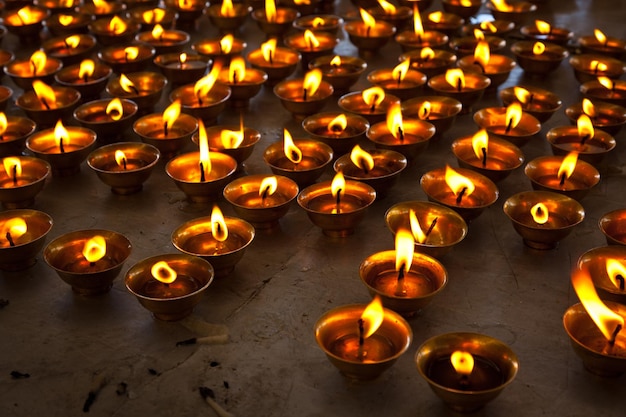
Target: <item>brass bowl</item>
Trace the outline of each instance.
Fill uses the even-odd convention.
[[[148,112],[153,108],[161,98],[164,89],[168,83],[167,78],[163,75],[159,73],[150,71],[141,71],[126,74],[127,78],[136,86],[139,91],[138,93],[130,92],[125,91],[121,86],[119,78],[111,78],[107,84],[105,89],[108,94],[115,97],[130,99],[136,103],[141,113]]]
[[[238,164],[238,170],[242,169],[243,163],[252,155],[254,148],[261,138],[261,133],[257,130],[252,128],[244,127],[243,140],[241,144],[235,148],[225,148],[221,139],[221,132],[224,130],[239,131],[240,126],[232,125],[218,125],[208,127],[205,129],[210,150],[223,153],[230,156],[236,160]],[[199,136],[196,132],[192,137],[192,140],[197,146],[199,142]]]
[[[592,124],[594,127],[614,136],[619,132],[624,124],[626,124],[626,108],[623,107],[616,104],[607,103],[598,101],[592,104],[595,112],[596,112],[596,116],[591,118]],[[570,106],[565,109],[565,114],[574,125],[576,123],[579,117],[583,114],[582,103],[577,103]]]
[[[555,94],[547,90],[535,87],[525,86],[521,86],[525,89],[532,95],[533,99],[527,103],[522,103],[522,110],[533,116],[541,123],[548,121],[552,116],[556,112],[562,107],[562,100]],[[504,106],[507,106],[513,102],[518,101],[514,92],[514,87],[510,87],[499,90],[499,96]]]
[[[138,106],[134,101],[127,99],[120,99],[122,106],[122,117],[117,120],[114,120],[106,117],[106,109],[112,99],[106,98],[104,99],[94,100],[80,105],[74,110],[73,115],[74,119],[82,126],[90,129],[96,132],[98,142],[103,143],[109,143],[117,141],[124,132],[131,127],[138,113]]]
[[[111,67],[116,74],[126,74],[143,71],[148,64],[152,61],[156,53],[154,47],[146,44],[132,44],[128,45],[120,45],[105,47],[98,52],[98,59]],[[126,61],[124,49],[128,46],[138,47],[138,54],[136,59]]]
[[[572,151],[577,151],[579,159],[597,166],[604,160],[607,154],[615,148],[617,143],[613,136],[604,131],[599,129],[595,129],[593,138],[587,140],[581,145],[581,139],[576,126],[558,126],[549,130],[546,135],[546,139],[550,145],[554,155],[566,155]]]
[[[370,126],[368,120],[355,114],[338,112],[324,112],[312,115],[303,120],[302,125],[303,129],[313,138],[328,145],[332,148],[334,155],[342,155],[350,151],[365,135]],[[331,121],[341,114],[345,115],[347,122],[346,129],[338,133],[329,130],[328,126]]]
[[[55,239],[47,245],[44,251],[44,258],[47,264],[56,271],[60,278],[72,287],[73,291],[81,295],[96,295],[108,292],[112,286],[113,282],[120,272],[124,263],[131,253],[131,242],[123,235],[114,231],[95,229],[79,230],[67,233]],[[105,263],[102,269],[89,270],[90,265],[81,252],[86,242],[96,235],[104,236],[107,247],[105,256],[101,261]]]
[[[420,96],[402,102],[401,106],[403,116],[410,118],[420,119],[432,124],[435,128],[435,134],[432,139],[441,138],[443,134],[452,127],[457,116],[462,111],[462,103],[454,98],[443,96]],[[430,110],[428,116],[420,115],[420,110],[426,102],[430,103]]]
[[[26,148],[36,156],[48,162],[51,166],[53,175],[60,176],[65,176],[77,174],[82,163],[96,146],[96,133],[89,129],[77,126],[67,126],[66,129],[71,140],[69,145],[70,149],[63,153],[53,150],[57,146],[53,128],[38,131],[26,139]]]
[[[7,210],[0,213],[0,224],[14,218],[22,218],[26,223],[28,233],[15,242],[15,246],[3,246],[0,250],[0,270],[15,271],[26,269],[32,266],[36,263],[36,257],[43,247],[47,236],[53,225],[53,220],[49,215],[41,211],[26,209],[19,209],[15,210]]]
[[[140,137],[142,142],[152,145],[158,149],[165,160],[169,160],[191,143],[191,138],[198,128],[198,122],[195,117],[182,112],[170,127],[170,134],[165,137],[161,136],[163,129],[163,118],[161,113],[153,113],[141,117],[133,123],[133,131]]]
[[[606,300],[618,303],[624,305],[626,302],[626,291],[621,289],[618,285],[615,285],[611,279],[607,270],[607,260],[614,260],[622,264],[626,261],[626,246],[620,245],[610,245],[591,249],[584,253],[578,258],[576,269],[588,271],[598,294],[602,300]]]
[[[33,134],[37,127],[35,122],[29,118],[11,115],[7,116],[7,125],[6,130],[2,136],[2,141],[0,141],[0,157],[3,157],[15,155],[21,155],[25,148],[25,144],[27,137]]]
[[[51,86],[54,92],[56,99],[56,107],[47,109],[37,97],[33,90],[27,91],[17,98],[15,105],[25,112],[27,117],[33,120],[37,124],[38,128],[43,128],[52,126],[60,119],[68,119],[79,102],[81,98],[80,93],[74,88],[58,86]]]
[[[533,51],[534,41],[517,41],[511,47],[511,51],[515,57],[517,64],[527,73],[534,75],[539,75],[544,76],[560,67],[562,61],[569,57],[569,53],[567,49],[559,45],[550,43],[546,43],[545,51],[539,56],[534,55]]]
[[[295,139],[294,144],[303,152],[303,161],[310,158],[310,164],[294,169],[285,165],[288,161],[284,153],[282,141],[274,142],[265,149],[263,157],[266,163],[274,174],[281,175],[289,178],[296,182],[300,188],[313,184],[324,172],[333,159],[333,151],[331,147],[320,141],[304,139]]]
[[[521,147],[528,143],[533,137],[539,133],[541,129],[541,125],[537,119],[528,113],[524,112],[517,126],[506,132],[507,123],[506,120],[506,107],[488,107],[479,110],[473,114],[473,121],[481,128],[486,129],[489,133],[513,143],[516,147]]]
[[[332,96],[334,91],[331,84],[322,80],[318,89],[314,95],[305,101],[302,98],[303,85],[304,79],[288,79],[280,82],[274,86],[273,91],[280,101],[284,108],[292,114],[294,118],[301,120],[311,115],[321,111]]]
[[[54,79],[59,85],[76,89],[80,93],[83,100],[88,101],[94,98],[98,98],[106,85],[113,72],[111,67],[105,64],[95,63],[93,75],[85,82],[79,78],[80,64],[76,64],[64,67],[55,74]]]
[[[193,92],[194,84],[190,84],[179,87],[171,92],[169,98],[172,102],[178,99],[181,101],[182,107],[181,111],[204,121],[205,125],[210,125],[215,123],[218,117],[224,110],[227,102],[230,98],[232,93],[229,86],[216,83],[211,90],[208,96],[208,99],[201,103]]]
[[[626,209],[617,209],[602,215],[598,223],[599,228],[604,235],[606,239],[607,244],[612,245],[626,245]]]
[[[15,209],[28,207],[33,205],[37,194],[44,188],[47,178],[51,175],[52,169],[48,162],[40,158],[29,156],[18,156],[22,167],[22,174],[21,178],[28,181],[23,185],[13,186],[12,184],[6,187],[0,187],[0,200],[4,209]],[[4,170],[0,177],[1,183],[12,182],[12,180]]]
[[[436,129],[431,123],[417,119],[404,119],[403,123],[405,135],[403,141],[396,139],[391,132],[386,122],[381,122],[371,125],[366,134],[367,138],[379,149],[393,150],[402,154],[411,162],[427,149],[431,138],[434,136]]]
[[[579,201],[585,197],[593,187],[599,183],[600,179],[600,175],[597,169],[593,165],[581,160],[577,161],[576,167],[571,176],[572,187],[561,187],[559,184],[558,171],[564,158],[561,156],[542,156],[534,159],[527,163],[524,169],[525,175],[530,179],[532,187],[536,190],[551,191],[566,195]]]

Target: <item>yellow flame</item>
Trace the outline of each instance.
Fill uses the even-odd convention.
[[[15,240],[25,234],[28,228],[27,224],[23,218],[18,217],[14,217],[6,221],[3,225],[1,234],[3,238],[8,234],[10,234],[11,239]]]
[[[472,181],[468,178],[460,174],[456,171],[452,169],[449,165],[446,165],[445,176],[445,181],[448,186],[452,191],[455,196],[457,196],[465,189],[463,196],[468,196],[472,194],[475,188],[475,186]]]
[[[369,88],[362,91],[362,96],[363,100],[367,105],[372,107],[376,107],[382,103],[385,97],[385,93],[381,86],[374,86]]]
[[[227,34],[221,38],[219,42],[220,44],[220,49],[223,54],[229,54],[231,51],[234,44],[234,36],[231,34]]]
[[[322,71],[318,68],[314,68],[306,73],[304,77],[303,86],[304,91],[305,89],[307,97],[312,97],[317,91],[321,83],[322,79]]]
[[[353,148],[350,154],[350,158],[353,163],[360,169],[365,171],[369,171],[373,169],[374,165],[374,160],[371,154],[363,150],[357,143]]]
[[[606,43],[607,39],[606,35],[600,30],[596,28],[595,30],[594,28],[594,36],[598,42],[602,44]]]
[[[31,56],[29,61],[33,70],[33,75],[37,75],[41,73],[44,69],[46,65],[47,61],[47,56],[43,50],[36,50]]]
[[[515,86],[513,90],[516,98],[520,103],[525,104],[529,101],[531,94],[528,90],[522,87],[516,86]]]
[[[394,102],[389,108],[386,117],[386,124],[391,134],[397,139],[403,139],[404,126],[400,102]]]
[[[124,53],[126,60],[131,60],[131,61],[137,58],[139,54],[139,48],[135,46],[131,46],[129,47],[125,47],[124,49]]]
[[[177,274],[175,270],[171,267],[170,267],[168,263],[164,261],[157,261],[151,268],[151,275],[157,280],[165,284],[169,284],[174,282],[177,278]]]
[[[435,55],[435,53],[433,49],[429,47],[424,47],[424,48],[420,50],[420,59],[428,61],[426,60],[428,60],[432,59]]]
[[[428,100],[424,100],[420,105],[418,111],[418,117],[422,120],[428,120],[430,116],[432,108],[432,103]]]
[[[458,68],[454,68],[446,70],[445,77],[446,82],[453,87],[459,90],[465,88],[465,77],[462,69]]]
[[[202,165],[202,171],[206,179],[210,173],[212,169],[211,161],[210,156],[210,152],[206,130],[204,123],[202,119],[198,119],[198,134],[199,156],[199,161]]]
[[[224,17],[234,17],[235,15],[235,10],[233,6],[232,0],[223,0],[222,4],[220,8],[220,15]]]
[[[594,73],[607,71],[608,67],[606,64],[597,60],[592,60],[590,63],[589,67],[591,67],[589,69],[595,72]]]
[[[395,270],[399,272],[402,270],[403,272],[408,273],[412,264],[415,244],[412,232],[401,227],[397,232],[395,238],[395,250],[396,254],[395,265]]]
[[[577,129],[578,133],[581,138],[586,138],[586,140],[592,139],[594,136],[594,128],[590,116],[586,114],[581,114],[577,120]]]
[[[436,12],[433,12],[428,15],[428,19],[432,22],[436,23],[440,23],[443,19],[443,12],[439,11],[434,11]]]
[[[88,77],[92,76],[95,70],[95,63],[92,59],[86,59],[80,62],[79,71],[78,75],[80,79],[85,79],[83,78]]]
[[[384,311],[382,302],[377,294],[372,301],[367,305],[362,314],[361,318],[363,321],[363,339],[367,338],[374,334],[382,324],[384,319]]]
[[[0,111],[0,135],[2,135],[5,133],[8,126],[8,121],[5,113]]]
[[[149,24],[156,23],[160,23],[163,19],[165,15],[165,10],[160,8],[155,8],[153,9],[147,10],[142,13],[142,17],[144,21],[145,22]]]
[[[237,131],[226,129],[221,130],[220,137],[222,144],[225,149],[234,149],[239,147],[243,143],[244,137],[244,133],[245,129],[243,123],[243,117],[241,117],[240,122],[240,129]]]
[[[188,57],[186,53],[184,52],[183,52],[179,54],[179,62],[181,65],[181,66],[187,61]]]
[[[595,107],[591,101],[585,97],[582,101],[582,109],[584,113],[585,114],[591,117],[595,117],[596,115],[596,111]]]
[[[399,64],[393,68],[392,72],[392,76],[394,80],[399,81],[403,81],[405,78],[407,73],[410,66],[410,58],[408,58],[404,60]]]
[[[292,162],[296,164],[302,161],[302,152],[295,144],[290,133],[287,129],[284,129],[284,139],[283,150],[287,158]]]
[[[213,87],[218,78],[218,76],[221,70],[221,64],[218,62],[216,62],[209,73],[198,80],[194,85],[193,92],[194,90],[194,95],[200,99],[205,99]]]
[[[476,40],[481,41],[481,40],[485,40],[485,36],[482,30],[475,28],[473,31],[474,36]]]
[[[514,128],[518,125],[521,120],[523,113],[521,103],[517,102],[513,102],[506,108],[505,117],[505,122],[507,127]]]
[[[542,20],[535,20],[535,24],[538,31],[541,34],[548,35],[551,31],[551,26],[549,23]]]
[[[331,183],[331,193],[333,197],[337,198],[338,195],[341,199],[341,196],[345,195],[345,188],[346,184],[344,174],[340,171],[335,174]]]
[[[547,206],[540,202],[531,207],[530,212],[533,219],[537,224],[544,224],[548,221],[549,217],[549,212]]]
[[[315,16],[312,21],[311,23],[312,27],[317,28],[322,26],[326,23],[323,18],[319,17],[320,16]]]
[[[75,18],[71,15],[62,14],[58,16],[58,20],[61,26],[68,26],[73,23],[74,19]]]
[[[156,24],[153,28],[151,32],[151,34],[154,39],[161,40],[163,36],[164,32],[164,29],[160,24]]]
[[[331,59],[330,64],[331,66],[336,67],[340,66],[342,63],[341,57],[338,55],[336,55]]]
[[[168,106],[164,111],[162,117],[163,123],[171,127],[173,125],[180,115],[181,109],[181,102],[178,98]]]
[[[128,93],[135,94],[137,93],[137,89],[133,81],[130,80],[125,74],[121,74],[119,80],[120,85],[123,90]]]
[[[490,33],[496,33],[497,31],[497,27],[490,21],[484,21],[480,23],[479,26],[482,31],[486,31]]]
[[[411,230],[414,240],[420,243],[424,243],[427,237],[422,228],[417,217],[415,210],[410,209],[409,214],[409,219]]]
[[[113,98],[107,105],[105,109],[105,113],[113,120],[118,120],[122,118],[123,114],[123,106],[121,100],[118,98]]]
[[[80,36],[76,35],[67,36],[64,40],[65,45],[69,48],[73,49],[79,46],[80,42]]]
[[[229,66],[228,75],[228,81],[233,84],[236,84],[243,81],[245,77],[246,71],[246,64],[244,59],[241,55],[237,55],[232,58]]]
[[[459,4],[463,7],[471,7],[472,5],[472,4],[471,0],[460,0]]]
[[[510,12],[514,11],[514,7],[506,2],[505,0],[490,0],[491,2],[498,11],[506,12]]]
[[[178,8],[182,9],[183,10],[192,10],[193,8],[193,2],[189,0],[178,0],[177,2]]]
[[[464,351],[457,350],[453,352],[450,358],[451,363],[453,367],[458,374],[467,376],[471,374],[473,370],[474,366],[474,358],[471,353]]]
[[[482,66],[483,70],[489,64],[490,56],[490,51],[488,41],[482,40],[477,43],[474,53],[474,57],[477,62]]]
[[[114,157],[116,162],[118,166],[123,167],[125,166],[125,163],[127,160],[126,154],[121,150],[120,151],[119,149],[115,151]]]
[[[91,263],[96,262],[101,259],[106,255],[107,245],[104,236],[96,235],[89,239],[85,244],[83,248],[82,253],[86,260]]]
[[[385,14],[393,15],[397,13],[397,8],[392,4],[385,0],[377,0],[380,7],[384,10]]]
[[[17,157],[4,157],[2,163],[3,161],[3,166],[7,175],[12,178],[14,177],[17,178],[21,176],[22,172],[22,167],[20,159]]]
[[[113,5],[103,0],[94,0],[92,1],[97,11],[101,13],[107,13],[111,11],[113,6]]]
[[[259,192],[259,196],[266,196],[274,194],[276,191],[278,186],[278,182],[276,176],[269,176],[263,178],[260,185]]]
[[[606,88],[610,90],[613,90],[614,88],[614,81],[609,78],[605,76],[600,76],[597,78],[599,83]]]
[[[277,14],[275,1],[273,0],[265,0],[265,6],[266,18],[268,22],[275,22],[276,20],[276,14]]]
[[[578,158],[578,152],[571,152],[566,155],[561,164],[558,170],[557,174],[558,178],[566,177],[564,178],[569,178],[573,173],[575,169]]]
[[[624,327],[624,319],[605,305],[599,297],[594,286],[589,272],[583,269],[575,269],[571,278],[574,289],[585,309],[591,318],[607,340],[611,340],[613,333],[618,326]]]
[[[269,40],[261,44],[261,50],[263,57],[266,62],[272,62],[275,52],[277,43],[277,39],[275,38],[270,38]]]
[[[329,131],[338,134],[342,133],[346,128],[347,126],[347,118],[345,114],[340,114],[334,118],[328,123],[327,128]]]
[[[372,15],[362,8],[359,8],[360,15],[365,25],[366,29],[366,30],[370,30],[374,28],[376,24],[376,21]]]
[[[540,55],[544,53],[546,48],[545,44],[541,42],[535,42],[533,46],[532,51],[534,55]]]
[[[70,137],[67,130],[64,126],[61,120],[62,119],[59,119],[56,124],[53,132],[54,136],[57,146],[61,146],[61,142],[62,143],[66,146],[69,142]]]
[[[485,155],[488,151],[488,146],[489,140],[488,133],[486,129],[481,129],[473,135],[472,140],[472,146],[474,153],[479,160],[482,160],[484,156],[483,151],[484,149]]]
[[[31,5],[28,5],[16,11],[20,21],[23,25],[27,25],[32,24],[38,22],[38,18],[34,12],[35,10]]]
[[[622,280],[626,279],[626,266],[621,262],[616,259],[610,258],[606,260],[606,269],[607,275],[612,283],[619,289],[621,289],[624,287],[620,284],[620,280],[618,280],[618,275]]]
[[[218,206],[214,204],[212,211],[210,220],[212,233],[214,239],[220,242],[224,242],[228,237],[228,228],[222,213]]]
[[[320,46],[320,42],[312,31],[308,29],[306,29],[303,36],[306,44],[307,45],[309,50],[312,50],[319,47]]]
[[[53,88],[46,84],[42,81],[36,78],[32,83],[33,89],[37,97],[42,103],[46,103],[47,107],[52,108],[56,108],[56,96]]]
[[[111,18],[111,19],[109,23],[109,31],[117,35],[121,34],[125,32],[127,28],[127,23],[118,16],[116,15]]]

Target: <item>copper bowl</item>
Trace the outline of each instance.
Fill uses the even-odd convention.
[[[49,215],[41,211],[26,209],[18,209],[16,210],[7,210],[0,213],[0,222],[2,223],[13,218],[21,218],[26,222],[28,235],[22,237],[29,236],[23,241],[19,240],[15,242],[15,246],[8,246],[0,248],[0,269],[7,271],[16,271],[25,269],[33,266],[36,262],[36,257],[43,247],[48,234],[53,226],[53,220]]]
[[[605,236],[607,244],[612,245],[626,245],[626,209],[617,209],[604,214],[599,220],[598,225],[601,231]]]

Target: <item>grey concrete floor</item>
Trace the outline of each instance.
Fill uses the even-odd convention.
[[[0,416],[79,416],[93,383],[103,382],[89,414],[99,416],[215,416],[198,392],[200,385],[213,388],[217,402],[236,416],[455,416],[433,393],[415,369],[414,354],[421,343],[431,336],[453,331],[473,331],[496,337],[509,345],[519,355],[520,367],[516,380],[477,416],[622,416],[626,405],[626,385],[623,378],[599,378],[586,371],[571,348],[561,320],[566,308],[578,301],[569,283],[569,270],[583,252],[606,243],[597,226],[600,215],[625,206],[623,131],[617,135],[618,147],[601,166],[602,181],[583,201],[587,219],[553,251],[536,251],[525,247],[502,211],[502,203],[511,195],[531,188],[521,169],[499,184],[500,199],[471,224],[467,238],[443,259],[451,281],[430,306],[410,321],[415,336],[411,348],[395,365],[375,381],[359,383],[344,379],[330,363],[315,342],[313,328],[316,318],[335,306],[368,302],[370,297],[358,278],[359,263],[372,253],[393,248],[393,239],[384,222],[384,212],[398,201],[427,200],[418,183],[422,174],[447,163],[457,166],[449,147],[453,139],[476,131],[470,114],[459,117],[451,130],[402,174],[398,184],[385,199],[376,201],[355,234],[343,239],[327,238],[295,203],[275,231],[260,231],[231,276],[215,280],[192,317],[195,321],[227,326],[230,336],[227,344],[176,347],[177,341],[203,335],[182,324],[156,321],[125,288],[122,275],[131,265],[148,256],[177,252],[170,242],[171,232],[185,221],[209,214],[210,206],[190,205],[165,173],[161,162],[141,192],[124,198],[113,194],[84,163],[80,175],[51,179],[33,206],[55,219],[49,240],[75,229],[104,228],[121,232],[131,240],[134,250],[109,294],[89,298],[75,294],[38,255],[36,266],[18,273],[3,272],[0,278],[0,297],[11,303],[0,311]],[[623,20],[626,14],[620,3],[608,0],[543,1],[536,16],[585,36],[597,26],[610,35],[625,38]],[[244,110],[245,125],[261,130],[263,136],[246,165],[247,174],[270,173],[261,156],[266,146],[282,137],[283,126],[298,136],[305,134],[267,87]],[[528,78],[517,68],[503,87],[524,83],[543,87],[561,95],[565,107],[581,100],[571,67],[565,61],[558,70],[542,79]],[[551,127],[569,124],[562,110],[543,126],[541,134],[523,149],[527,161],[551,151],[543,136]],[[400,48],[391,42],[370,63],[369,69],[395,65]],[[262,37],[251,19],[241,29],[249,50],[256,48]],[[336,51],[345,54],[357,53],[343,33]],[[201,28],[193,37],[218,36],[203,17]],[[475,109],[499,104],[495,93],[484,97]],[[238,112],[230,108],[219,119],[223,123],[238,121]],[[6,35],[2,47],[18,49],[14,35]],[[11,379],[11,370],[30,374],[29,378]],[[226,201],[218,202],[226,214],[234,214]],[[128,385],[125,393],[115,393],[121,383]],[[342,13],[352,5],[336,3]],[[354,89],[368,86],[364,77]],[[31,52],[19,46],[19,55]],[[129,131],[125,138],[137,140]],[[19,113],[12,105],[8,113]]]

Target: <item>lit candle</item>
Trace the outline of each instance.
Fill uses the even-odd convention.
[[[610,56],[617,59],[621,59],[626,51],[626,41],[619,38],[608,36],[598,28],[594,28],[593,36],[582,36],[579,40],[583,52],[588,53],[598,53],[604,55]]]
[[[559,45],[550,43],[545,43],[538,41],[518,41],[512,45],[511,50],[515,56],[517,62],[526,73],[533,75],[544,75],[556,70],[560,65],[563,60],[569,56],[569,52],[563,47]]]
[[[276,4],[274,0],[265,0],[265,8],[252,11],[252,17],[256,22],[261,31],[269,37],[281,37],[291,28],[293,23],[301,14],[295,9],[287,7],[276,7]]]
[[[319,112],[329,100],[334,91],[331,84],[322,80],[322,71],[318,68],[314,68],[306,73],[303,78],[283,80],[276,85],[273,90],[274,94],[280,99],[281,103],[287,110],[291,112],[294,118],[299,119],[303,119],[307,116]]]
[[[372,71],[367,77],[368,81],[375,85],[379,85],[384,89],[386,93],[392,94],[403,100],[405,100],[416,96],[421,95],[422,91],[427,79],[426,75],[416,70],[410,68],[410,60],[408,57],[392,69],[383,69]]]
[[[357,114],[367,119],[372,124],[380,122],[386,119],[388,111],[394,103],[399,103],[400,99],[396,96],[390,94],[386,94],[383,88],[379,86],[373,86],[362,91],[349,93],[341,97],[338,102],[339,107],[345,111]]]
[[[481,74],[473,73],[466,73],[459,67],[454,69],[448,69],[445,74],[436,75],[428,80],[428,86],[441,95],[448,96],[456,99],[461,102],[463,106],[461,113],[466,113],[471,111],[471,106],[481,99],[486,88],[491,84],[491,80],[487,77]]]
[[[500,90],[499,94],[500,98],[505,106],[509,106],[512,102],[517,101],[522,104],[522,110],[534,116],[539,122],[543,123],[550,119],[555,112],[562,107],[562,100],[555,94],[549,91],[540,88],[524,86],[514,86]]]
[[[391,24],[384,21],[378,21],[364,9],[360,8],[361,21],[354,20],[345,23],[344,28],[348,34],[351,43],[355,45],[359,49],[359,53],[368,55],[374,53],[384,46],[395,33],[397,29]]]
[[[520,33],[525,37],[530,40],[554,43],[565,46],[573,37],[573,32],[566,28],[555,27],[546,21],[536,19],[533,25],[527,25],[520,28]]]
[[[416,6],[414,6],[413,15],[413,31],[407,31],[401,32],[395,37],[396,42],[401,45],[403,52],[427,47],[432,48],[440,48],[447,44],[449,39],[447,35],[436,30],[425,30],[422,21],[419,11]]]
[[[231,60],[229,67],[220,71],[218,78],[218,82],[228,86],[231,90],[231,103],[236,107],[244,107],[248,105],[250,99],[257,95],[260,91],[268,76],[263,70],[252,68],[246,68],[246,63],[244,59],[241,55],[235,55]]]
[[[0,217],[0,269],[10,271],[19,271],[33,266],[36,262],[36,258],[45,243],[45,239],[52,227],[52,218],[46,214],[40,211],[27,209],[11,210],[4,211]]]
[[[523,146],[535,136],[541,130],[541,125],[537,119],[522,110],[522,106],[519,102],[515,101],[505,107],[485,108],[476,112],[473,117],[476,124],[480,127],[485,129],[490,133],[500,137],[509,141],[517,146]]]
[[[474,52],[474,56],[466,56],[461,58],[458,63],[459,67],[467,71],[472,71],[484,74],[491,79],[491,83],[489,88],[493,89],[504,83],[508,78],[510,73],[516,65],[514,60],[504,55],[495,54],[491,54],[489,47],[486,41],[479,41]]]
[[[90,31],[96,38],[100,44],[105,46],[126,44],[133,40],[135,34],[139,31],[140,25],[139,23],[129,19],[121,17],[117,15],[113,15],[112,17],[102,17],[92,22],[89,26]]]
[[[189,41],[191,36],[186,32],[178,30],[167,30],[157,23],[151,31],[138,33],[135,37],[136,42],[146,43],[154,47],[157,55],[165,54],[169,53],[180,52]]]
[[[11,156],[3,158],[2,162],[3,170],[0,170],[0,201],[5,209],[12,209],[28,207],[33,205],[37,194],[43,189],[47,179],[51,172],[51,167],[49,163],[39,158],[27,156]]]

